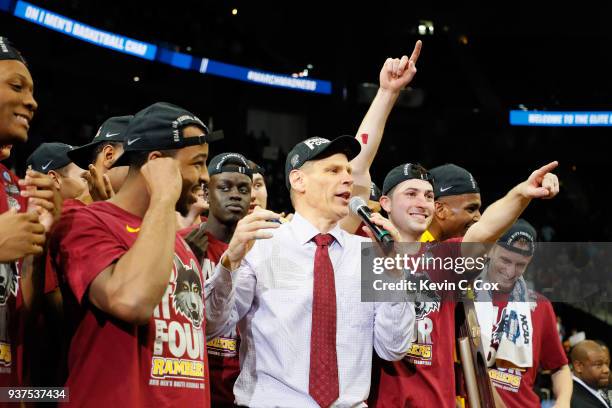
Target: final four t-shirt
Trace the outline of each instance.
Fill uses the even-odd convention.
[[[540,407],[540,401],[538,396],[532,388],[539,369],[556,370],[569,363],[559,337],[556,324],[556,316],[549,300],[538,294],[537,301],[532,304],[531,316],[533,333],[532,338],[533,366],[527,369],[493,368],[488,371],[492,382],[507,408],[535,408]],[[507,302],[494,302],[494,306],[498,309],[498,318],[502,315],[503,309],[507,306]]]
[[[67,321],[73,322],[73,334],[69,348],[68,365],[69,375],[66,385],[70,390],[70,404],[77,406],[143,407],[148,406],[187,406],[210,407],[210,398],[207,355],[205,341],[205,316],[203,294],[203,278],[195,257],[181,237],[177,233],[172,270],[166,291],[147,325],[138,326],[129,324],[102,312],[89,302],[87,292],[90,284],[103,270],[117,261],[136,241],[143,220],[108,202],[99,202],[69,212],[62,217],[54,233],[52,254],[60,273],[60,282],[66,306]]]
[[[240,345],[240,339],[235,326],[230,331],[210,340],[207,344],[208,355],[210,368],[211,398],[213,407],[224,407],[233,406],[234,400],[233,387],[240,372],[240,368],[238,352]],[[210,277],[224,252],[225,252],[228,246],[225,242],[218,240],[208,233],[208,245],[206,258],[204,261],[203,272],[207,279]]]
[[[211,401],[213,407],[234,407],[234,400],[233,387],[240,372],[239,356],[240,338],[235,327],[217,337],[208,341],[207,346],[208,353],[211,390]],[[216,266],[220,261],[221,257],[228,247],[228,244],[214,237],[211,233],[207,231],[208,242],[206,254],[206,258],[204,259],[202,271],[206,280],[210,278]],[[185,237],[192,231],[201,226],[192,226],[180,231],[181,236]]]
[[[415,303],[417,340],[412,344],[403,360],[392,362],[383,360],[374,355],[373,362],[373,377],[369,402],[369,406],[383,408],[407,407],[416,408],[455,408],[454,348],[455,336],[455,301],[444,298],[437,292],[431,292],[431,301]],[[460,256],[460,244],[463,238],[455,238],[440,243],[422,244],[421,250],[437,258],[456,258]],[[456,281],[461,277],[450,269],[428,270],[428,279],[432,282]]]

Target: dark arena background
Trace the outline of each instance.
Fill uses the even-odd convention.
[[[150,60],[105,47],[32,21],[36,16],[14,16],[27,5],[20,1],[0,0],[0,35],[6,36],[23,52],[35,81],[35,96],[39,105],[26,145],[16,146],[5,164],[23,177],[27,156],[42,142],[59,141],[74,145],[87,144],[107,117],[134,113],[156,101],[166,101],[186,107],[214,129],[223,129],[226,139],[210,148],[212,156],[223,151],[237,151],[265,167],[269,198],[268,207],[277,211],[293,212],[284,182],[284,163],[289,149],[297,142],[311,136],[334,138],[342,134],[354,135],[377,90],[379,70],[387,57],[409,56],[417,39],[424,41],[415,78],[401,96],[389,118],[381,145],[371,169],[372,178],[380,187],[388,170],[402,162],[419,162],[428,168],[451,162],[469,169],[480,185],[484,209],[538,167],[557,159],[560,194],[550,202],[533,202],[523,215],[537,228],[541,240],[568,242],[603,242],[612,241],[612,218],[609,213],[612,137],[612,120],[588,118],[583,127],[575,119],[552,126],[510,123],[510,112],[565,112],[577,117],[583,112],[612,116],[612,7],[609,3],[583,2],[567,4],[498,2],[480,6],[454,3],[445,6],[412,2],[323,3],[230,1],[178,1],[157,3],[149,1],[51,1],[30,0],[28,4],[96,29],[156,46]],[[566,345],[570,336],[583,330],[587,337],[612,344],[612,308],[608,302],[554,303]],[[257,72],[297,79],[317,81],[317,89],[298,89],[280,81],[278,87],[257,79]],[[543,399],[550,391],[550,379],[545,376],[537,383]],[[610,275],[610,261],[600,273]]]

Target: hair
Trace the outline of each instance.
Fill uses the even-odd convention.
[[[295,170],[307,170],[311,169],[313,165],[313,161],[309,160],[304,163],[297,169]],[[290,181],[289,183],[289,192],[290,200],[291,204],[295,207],[295,192],[291,186]],[[288,177],[289,177],[291,172],[291,170],[287,176]]]
[[[96,162],[98,156],[103,150],[105,146],[110,145],[114,148],[116,148],[122,145],[123,143],[121,142],[112,141],[104,143],[104,142],[98,144],[92,153],[91,158],[90,156],[89,162],[92,164]]]
[[[139,170],[143,165],[147,163],[149,154],[154,150],[148,150],[146,151],[130,151],[122,153],[128,155],[130,173],[132,170]],[[162,154],[162,156],[169,157],[175,157],[179,149],[168,149],[166,150],[159,150]]]
[[[62,177],[65,178],[69,177],[67,173],[68,173],[68,168],[69,164],[62,167],[51,170],[49,171],[53,171],[58,174]]]
[[[253,174],[259,173],[259,167],[256,163],[251,160],[248,160],[247,158],[247,163],[249,167],[253,172]]]

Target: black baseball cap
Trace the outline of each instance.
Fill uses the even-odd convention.
[[[534,227],[530,223],[523,219],[518,219],[499,239],[497,243],[501,246],[510,251],[518,253],[527,256],[533,255],[537,239],[537,233]],[[528,245],[528,249],[523,249],[513,245],[518,242]]]
[[[34,170],[45,174],[51,170],[55,170],[63,167],[71,163],[73,161],[68,157],[67,153],[73,149],[73,147],[67,144],[53,142],[55,143],[44,143],[39,146],[34,151],[27,159],[26,165]]]
[[[16,60],[22,62],[25,66],[27,64],[21,53],[20,53],[6,37],[0,36],[0,60]]]
[[[226,172],[234,172],[244,174],[248,176],[252,179],[253,175],[253,171],[249,166],[248,161],[244,156],[238,153],[233,153],[224,153],[217,155],[211,159],[208,168],[209,174],[211,177],[214,175]]]
[[[208,143],[222,139],[223,131],[209,132],[207,127],[197,116],[182,108],[166,102],[158,102],[136,113],[127,127],[124,146],[124,152],[113,165],[113,167],[126,166],[130,165],[130,157],[132,152],[141,151],[168,150]],[[182,128],[192,125],[198,127],[202,130],[202,134],[196,137],[183,138]]]
[[[383,183],[382,195],[386,195],[397,185],[404,181],[414,179],[420,179],[428,182],[434,186],[434,179],[430,173],[425,168],[419,164],[406,163],[395,167],[386,176]]]
[[[471,193],[480,193],[479,187],[471,173],[465,169],[454,164],[446,164],[430,169],[430,171],[436,181],[436,185],[434,189],[434,195],[435,199],[446,196],[452,196]]]
[[[327,139],[319,137],[313,137],[303,141],[294,146],[292,150],[288,153],[285,166],[286,184],[287,188],[290,189],[289,175],[292,170],[301,168],[308,160],[321,159],[337,153],[344,153],[349,161],[358,155],[361,149],[361,145],[353,136],[343,135],[331,141]]]
[[[382,194],[380,188],[373,182],[371,182],[370,196],[369,199],[370,201],[374,201],[378,202]]]
[[[84,169],[87,169],[91,161],[93,153],[97,147],[101,144],[109,142],[119,142],[123,143],[127,128],[134,115],[124,116],[112,117],[106,120],[101,126],[91,142],[85,145],[76,148],[70,151],[68,155],[75,164]]]

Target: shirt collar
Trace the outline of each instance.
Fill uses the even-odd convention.
[[[296,212],[290,223],[291,227],[294,231],[301,245],[303,245],[311,241],[316,235],[322,233],[306,219],[297,212]],[[331,234],[341,247],[344,247],[344,233],[337,222],[333,229],[327,233]]]

